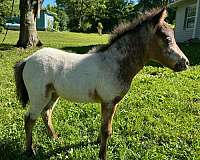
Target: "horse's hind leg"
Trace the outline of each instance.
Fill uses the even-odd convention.
[[[24,118],[25,123],[25,127],[26,139],[26,155],[29,157],[35,154],[35,153],[32,147],[32,129],[36,121],[36,119],[31,119],[30,115],[28,112],[25,116],[25,120]]]
[[[32,146],[32,131],[33,127],[35,124],[36,120],[39,116],[41,113],[41,112],[46,105],[47,105],[50,100],[50,98],[41,98],[41,99],[37,97],[37,99],[35,96],[35,100],[31,99],[30,98],[31,106],[29,110],[25,115],[25,123],[24,128],[25,126],[26,140],[26,153],[28,157],[29,157],[35,154],[34,150]],[[30,97],[32,97],[31,95]]]
[[[48,130],[49,135],[55,139],[59,138],[58,137],[58,136],[55,131],[52,123],[52,113],[55,106],[57,102],[58,98],[57,96],[53,96],[51,100],[43,110],[42,113],[42,118],[44,122],[46,127],[47,127],[47,132]]]

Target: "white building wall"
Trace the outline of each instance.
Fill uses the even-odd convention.
[[[176,21],[175,36],[177,41],[179,42],[183,42],[188,40],[192,38],[193,33],[193,29],[188,29],[184,27],[185,19],[186,8],[191,5],[196,4],[196,0],[189,0],[185,2],[178,6],[176,12]],[[200,24],[200,21],[199,22]]]
[[[197,19],[197,24],[196,31],[195,38],[199,38],[200,40],[200,2],[198,7],[197,5],[198,9],[198,13],[196,14],[198,14]]]

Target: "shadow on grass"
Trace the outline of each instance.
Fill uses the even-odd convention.
[[[24,146],[21,144],[22,140],[20,139],[1,139],[0,142],[0,160],[43,160],[48,156],[44,153],[46,152],[40,147],[41,146],[37,147],[37,153],[35,157],[28,157],[26,156]]]
[[[90,45],[88,46],[73,47],[64,47],[60,49],[70,52],[74,52],[79,54],[83,54],[86,53],[94,47],[96,46],[94,45]]]
[[[21,141],[20,139],[1,139],[0,146],[0,160],[39,160],[49,159],[52,157],[56,156],[61,153],[65,151],[65,155],[68,155],[72,148],[73,149],[81,149],[81,148],[93,145],[97,145],[99,143],[96,141],[92,142],[88,142],[88,141],[78,143],[64,146],[53,149],[46,152],[45,151],[42,146],[36,146],[36,155],[33,157],[27,157],[25,153],[24,147],[22,146]]]
[[[23,148],[20,143],[20,140],[16,139],[1,139],[0,142],[0,159],[4,160],[25,159],[26,159],[23,149]]]
[[[16,46],[17,45],[7,44],[0,44],[0,51],[6,51],[14,49]]]

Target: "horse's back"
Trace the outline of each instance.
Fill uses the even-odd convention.
[[[26,60],[26,64],[23,72],[23,76],[25,81],[33,81],[34,79],[39,80],[41,80],[45,78],[50,80],[53,73],[54,72],[58,72],[56,71],[60,69],[58,68],[64,68],[62,67],[66,60],[71,58],[67,58],[69,55],[69,53],[61,51],[61,50],[50,48],[44,48],[40,50],[39,50],[32,55],[27,58]]]
[[[48,72],[53,71],[57,72],[57,70],[66,69],[66,70],[71,69],[72,65],[74,66],[78,64],[82,61],[88,57],[88,55],[82,55],[74,53],[71,53],[56,49],[52,48],[44,48],[40,50],[39,50],[29,57],[27,58],[26,63],[26,68],[30,67],[29,68],[29,71],[31,71],[31,69],[34,69],[34,71],[38,71],[42,68],[43,72]]]
[[[49,84],[52,84],[59,95],[66,98],[70,100],[84,101],[88,101],[92,100],[88,96],[88,92],[97,88],[97,81],[101,71],[99,67],[99,61],[95,54],[90,54],[80,55],[78,54],[65,52],[57,49],[49,48],[45,48],[38,51],[27,59],[26,65],[24,69],[23,75],[25,84],[30,92],[39,92],[44,95],[46,88]]]
[[[36,52],[31,56],[30,55],[29,60],[35,60],[39,62],[41,62],[47,64],[49,64],[45,62],[54,63],[51,61],[55,61],[55,64],[58,64],[63,62],[64,61],[70,61],[76,59],[77,59],[77,60],[82,58],[83,56],[79,54],[67,52],[57,49],[51,48],[44,48],[42,49],[41,49]]]

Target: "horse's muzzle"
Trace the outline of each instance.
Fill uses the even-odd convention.
[[[173,70],[177,72],[185,70],[189,67],[189,61],[188,60],[183,58],[183,59],[180,60],[180,61],[176,63],[174,69]]]

